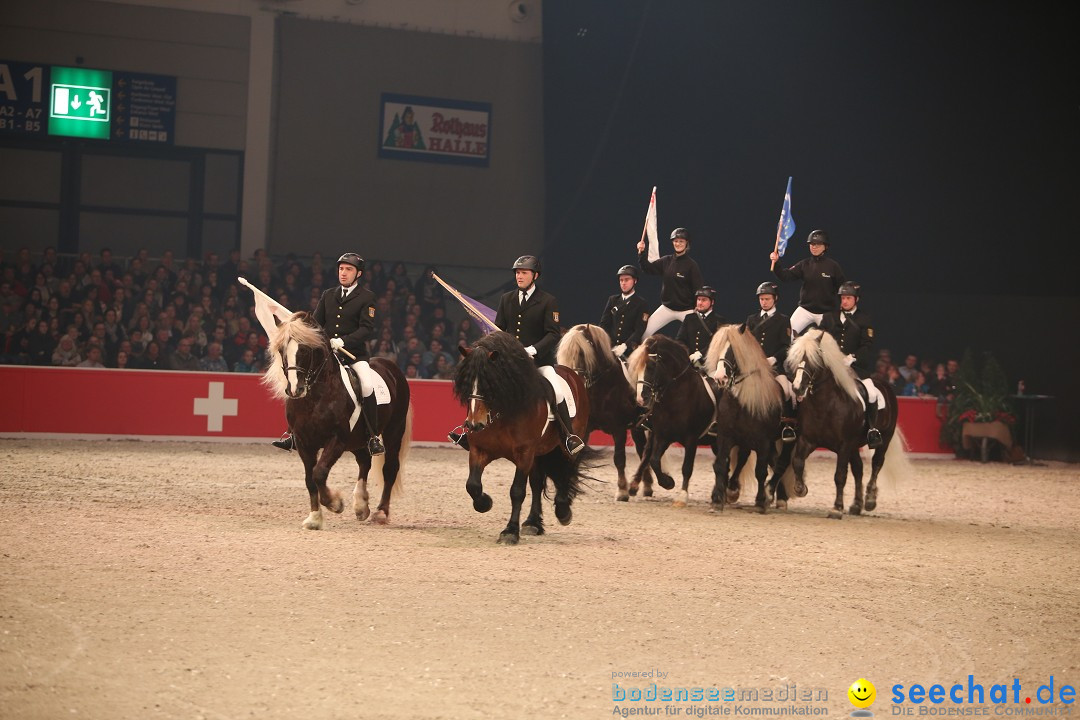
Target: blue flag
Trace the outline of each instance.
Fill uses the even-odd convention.
[[[793,235],[795,231],[795,223],[791,213],[791,192],[792,178],[789,177],[782,210],[778,224],[777,233],[777,242],[776,249],[779,256],[783,256],[786,250],[788,241]]]

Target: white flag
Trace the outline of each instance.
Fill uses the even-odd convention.
[[[244,277],[238,277],[238,282],[252,290],[255,300],[255,312],[256,316],[269,338],[273,339],[277,331],[277,325],[274,317],[281,321],[288,320],[293,313],[250,283]]]
[[[645,223],[645,233],[648,239],[647,258],[649,262],[654,262],[658,260],[660,256],[659,251],[659,245],[657,235],[656,187],[654,186],[652,192]]]

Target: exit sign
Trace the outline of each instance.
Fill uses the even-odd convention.
[[[110,118],[112,73],[108,71],[93,70],[81,68],[53,67],[51,71],[50,97],[49,134],[102,139],[108,140],[110,136]]]

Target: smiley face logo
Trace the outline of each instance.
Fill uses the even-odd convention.
[[[848,690],[848,697],[851,704],[857,708],[864,709],[872,705],[876,698],[876,688],[872,683],[864,678],[860,678],[851,685]]]

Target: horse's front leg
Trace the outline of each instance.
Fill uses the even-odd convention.
[[[729,473],[730,467],[730,453],[731,445],[729,440],[723,439],[717,441],[717,448],[713,464],[714,476],[714,486],[711,497],[711,503],[714,509],[722,511],[727,501],[730,483]]]
[[[806,496],[808,492],[804,474],[806,459],[814,449],[804,436],[800,435],[797,440],[795,450],[793,451],[792,466],[795,475],[794,488],[794,492],[797,497],[802,497]]]
[[[473,447],[470,448],[469,465],[470,472],[466,485],[466,489],[473,501],[473,506],[476,511],[482,513],[488,512],[493,505],[491,497],[483,491],[482,476],[484,469],[490,460],[485,454]]]
[[[631,437],[634,443],[639,463],[639,469],[644,463],[644,459],[646,455],[646,451],[649,441],[652,436],[642,428],[634,426],[631,430]],[[652,478],[652,474],[650,469],[646,464],[640,477],[640,481],[636,478],[630,489],[630,494],[633,495],[638,488],[640,482],[644,482],[644,489],[642,492],[642,497],[653,497]]]
[[[739,446],[737,455],[736,466],[730,473],[727,488],[727,503],[732,504],[737,502],[741,493],[741,483],[740,476],[749,458],[750,450]],[[730,466],[730,457],[727,462]],[[730,444],[728,452],[730,456]]]
[[[791,443],[784,443],[780,452],[777,456],[772,475],[768,482],[768,498],[770,502],[775,496],[775,504],[778,509],[786,509],[788,498],[786,486],[783,482],[783,477],[791,463],[792,454],[795,446]]]
[[[677,493],[673,502],[673,506],[679,508],[687,507],[688,501],[688,487],[690,478],[693,472],[694,464],[696,457],[697,447],[696,438],[688,441],[684,440],[684,457],[682,465],[682,483],[681,490]]]
[[[828,517],[832,519],[842,519],[844,507],[843,502],[843,493],[846,482],[848,463],[849,465],[851,450],[846,446],[842,446],[837,453],[836,467],[834,473],[834,482],[836,489],[836,495],[833,508],[828,513]],[[856,447],[855,452],[859,452]]]
[[[850,465],[855,485],[854,497],[853,502],[849,509],[849,514],[854,515],[861,515],[864,506],[863,485],[863,460],[857,448],[852,452]]]
[[[545,533],[542,512],[542,501],[546,480],[543,471],[534,466],[529,475],[529,481],[531,497],[531,507],[529,515],[521,527],[521,534],[528,535],[541,535]]]
[[[327,480],[331,469],[345,451],[345,443],[335,437],[323,449],[313,470],[313,479],[317,486],[321,504],[336,513],[341,513],[344,507],[344,503],[339,493],[327,486]]]
[[[757,494],[755,500],[755,505],[759,513],[764,514],[767,510],[770,500],[767,495],[766,490],[769,468],[769,454],[771,443],[763,443],[758,446],[756,450],[755,475],[757,480],[758,486]]]
[[[871,512],[876,509],[878,491],[877,482],[878,476],[884,462],[885,456],[891,442],[891,435],[885,435],[883,446],[875,450],[871,460],[871,476],[867,484],[866,489],[864,508],[867,512]],[[903,452],[898,447],[898,452]]]
[[[614,444],[613,462],[616,468],[618,477],[616,500],[625,502],[629,500],[628,484],[625,472],[626,460],[626,430],[624,429],[612,435]]]
[[[354,516],[360,521],[366,521],[370,515],[368,486],[368,477],[371,467],[372,457],[363,452],[355,452],[355,457],[358,467],[358,478],[353,493]]]
[[[647,466],[643,462],[643,466],[650,468],[655,475],[658,483],[662,488],[669,490],[674,488],[675,484],[674,479],[662,470],[662,458],[664,454],[670,446],[672,442],[665,439],[661,440],[654,435],[651,441],[651,452]]]
[[[529,468],[523,468],[522,464],[518,464],[509,492],[511,503],[511,513],[508,523],[498,538],[497,542],[512,545],[518,544],[520,537],[520,513],[526,493],[529,476]]]
[[[310,511],[308,516],[301,525],[306,529],[313,530],[321,530],[323,526],[323,520],[319,498],[319,489],[313,477],[313,472],[316,462],[316,456],[317,450],[309,450],[305,444],[300,444],[297,448],[305,469],[305,484],[309,493]]]

